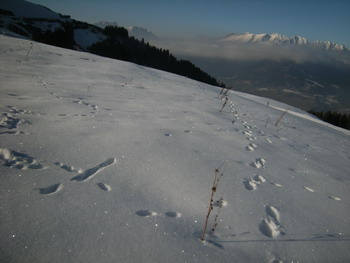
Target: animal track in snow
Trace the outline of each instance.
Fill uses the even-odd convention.
[[[271,140],[268,138],[266,138],[266,141],[269,143],[273,143],[272,140]]]
[[[262,158],[257,158],[255,161],[250,164],[252,167],[257,168],[261,168],[265,166],[266,160]]]
[[[303,188],[308,191],[311,192],[315,192],[315,190],[306,186],[303,187]]]
[[[242,132],[245,136],[250,137],[252,136],[252,132],[250,130],[248,131],[244,131]]]
[[[262,234],[268,237],[275,238],[279,236],[280,234],[284,234],[284,231],[282,227],[276,224],[273,220],[267,219],[262,219],[262,220],[259,226],[259,230],[260,230]]]
[[[78,100],[74,100],[73,102],[79,104],[83,104],[83,105],[91,107],[94,113],[96,113],[98,109],[97,105],[91,104],[86,102],[79,98]]]
[[[259,231],[260,229],[261,233],[268,237],[275,238],[281,234],[285,234],[284,228],[281,226],[280,221],[280,214],[279,209],[273,206],[265,206],[265,211],[267,215],[267,220],[266,218],[262,219],[262,220],[259,226]]]
[[[72,166],[65,164],[64,164],[60,162],[57,162],[54,164],[65,170],[69,172],[74,172],[81,173],[83,172],[82,169],[78,168],[80,169],[78,169]]]
[[[336,201],[340,201],[341,199],[339,197],[333,196],[329,196],[329,198]]]
[[[255,175],[253,178],[255,182],[260,183],[264,183],[268,180],[263,176],[259,175]]]
[[[61,184],[56,184],[52,185],[48,187],[38,189],[40,194],[44,195],[48,195],[56,193],[62,189],[63,187],[63,185]]]
[[[253,143],[250,143],[249,145],[244,148],[248,151],[254,151],[257,147],[257,145]]]
[[[85,181],[90,179],[107,167],[112,165],[116,163],[116,158],[109,158],[104,162],[92,168],[90,168],[81,173],[71,179],[71,181],[75,180],[81,182],[81,181]]]
[[[279,211],[276,207],[272,206],[266,206],[265,209],[267,215],[272,218],[275,222],[275,223],[280,224],[280,215]]]
[[[244,180],[243,183],[244,185],[247,190],[256,190],[258,185],[259,185],[266,182],[267,181],[266,178],[260,175],[256,175],[252,178],[249,178]]]
[[[270,263],[283,263],[283,261],[281,259],[277,258],[273,259],[274,260]]]
[[[10,150],[6,148],[0,148],[0,160],[4,161],[4,166],[9,167],[15,168],[23,170],[30,169],[43,169],[47,168],[40,164],[33,158],[26,154]]]
[[[18,118],[9,113],[0,113],[0,128],[15,129],[21,124],[23,124],[27,123],[25,120]]]
[[[6,135],[4,134],[13,135],[17,135],[30,134],[29,132],[23,131],[7,131],[3,132],[0,132],[0,135]]]
[[[278,187],[282,187],[282,185],[277,183],[269,182],[271,184]]]
[[[179,218],[183,215],[181,213],[177,212],[167,212],[164,214],[168,217],[175,218]]]
[[[157,212],[149,210],[139,210],[135,212],[137,213],[136,214],[143,217],[157,216],[158,214]]]
[[[243,182],[244,185],[247,190],[256,190],[257,188],[257,183],[253,180],[250,178],[249,179],[245,179]]]
[[[107,184],[102,182],[98,183],[97,184],[97,185],[101,190],[106,191],[111,191],[112,187]]]
[[[30,111],[19,109],[14,106],[7,106],[7,108],[9,108],[10,113],[14,114],[18,114],[22,115],[27,114],[35,114],[31,111]]]

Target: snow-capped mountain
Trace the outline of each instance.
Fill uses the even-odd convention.
[[[129,33],[130,36],[134,36],[136,38],[140,40],[144,39],[146,41],[155,41],[159,39],[156,35],[151,32],[151,31],[141,27],[133,26],[128,26],[127,29]]]
[[[220,42],[233,43],[243,43],[248,44],[255,43],[255,44],[259,43],[281,45],[285,45],[311,47],[316,48],[320,48],[325,49],[331,51],[346,51],[344,50],[350,51],[343,45],[338,44],[331,42],[324,42],[320,41],[310,42],[306,38],[299,36],[288,37],[281,34],[276,33],[268,34],[264,33],[260,34],[245,33],[243,34],[231,34],[217,40]]]

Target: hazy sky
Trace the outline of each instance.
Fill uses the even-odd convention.
[[[350,0],[216,0],[175,0],[169,1],[163,0],[31,0],[30,2],[41,4],[59,13],[70,15],[75,19],[93,23],[100,21],[116,22],[121,26],[140,26],[150,30],[155,34],[161,37],[197,37],[201,36],[212,37],[217,37],[232,33],[242,33],[246,32],[257,33],[272,33],[276,32],[288,36],[300,35],[310,40],[332,41],[350,47]]]

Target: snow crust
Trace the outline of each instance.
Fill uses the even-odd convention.
[[[100,57],[85,53],[62,49],[22,39],[0,36],[0,94],[0,262],[350,262],[350,198],[349,194],[350,146],[349,133],[315,119],[301,111],[279,102],[238,92],[228,92],[228,99],[221,100],[219,88],[211,86],[179,76],[125,62]],[[214,172],[223,162],[222,174],[215,196],[213,215],[203,242],[199,240],[208,208]],[[215,233],[211,233],[214,217],[219,212]],[[220,111],[225,101],[227,105]]]

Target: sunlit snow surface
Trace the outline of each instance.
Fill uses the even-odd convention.
[[[182,77],[128,63],[58,48],[0,35],[0,119],[0,262],[345,262],[350,261],[350,176],[350,132],[313,120],[310,116],[287,105],[270,100],[236,92],[228,92],[228,102],[220,113],[224,101],[219,98],[220,89]],[[199,241],[205,220],[215,169],[226,160],[218,188],[205,242]],[[214,235],[210,233],[214,218],[220,206],[216,205],[222,195],[223,201]],[[276,126],[277,121],[288,108],[286,113]]]

